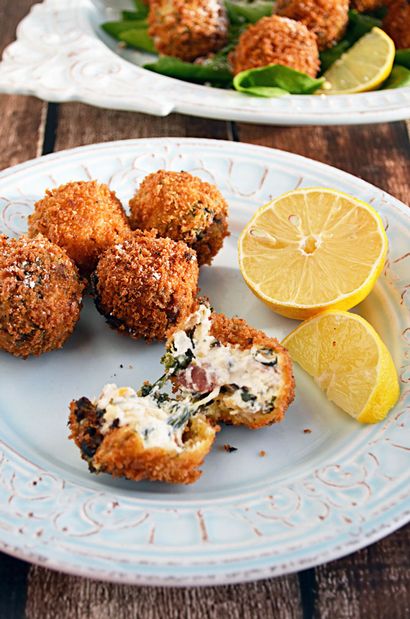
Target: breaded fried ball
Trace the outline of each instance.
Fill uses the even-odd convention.
[[[225,8],[222,0],[151,0],[148,20],[149,26],[149,34],[152,38],[155,46],[159,53],[180,58],[186,61],[192,61],[198,58],[206,56],[221,49],[227,43],[228,22]]]
[[[201,304],[198,309],[172,334],[167,343],[167,353],[162,360],[170,376],[176,391],[196,399],[205,394],[209,394],[210,401],[201,411],[212,421],[244,426],[255,429],[282,421],[286,411],[294,397],[294,382],[291,359],[285,348],[274,338],[270,338],[263,332],[250,327],[247,322],[239,318],[229,318],[222,314],[213,313],[206,305]]]
[[[327,49],[337,43],[343,36],[348,23],[349,0],[277,0],[276,7],[276,14],[285,17],[301,22],[312,32],[317,36],[317,43],[320,51]]]
[[[135,338],[145,338],[149,340],[163,340],[169,330],[175,327],[190,314],[194,305],[198,288],[198,265],[195,252],[182,242],[176,242],[168,238],[156,237],[156,233],[136,231],[133,236],[107,250],[100,260],[96,270],[92,277],[96,307],[110,326]]]
[[[409,0],[390,0],[388,3],[388,11],[383,21],[383,28],[392,39],[397,49],[405,49],[410,48],[410,4]]]
[[[183,407],[180,412],[170,414],[162,408],[164,404],[158,405],[153,398],[141,398],[130,388],[118,388],[114,385],[107,385],[95,403],[84,397],[71,403],[70,408],[69,426],[71,431],[70,437],[80,449],[81,456],[88,464],[91,473],[105,473],[135,481],[146,479],[171,483],[189,484],[197,480],[201,474],[199,467],[212,447],[218,427],[214,426],[201,415],[185,416]]]
[[[373,11],[381,7],[386,4],[386,0],[351,0],[350,4],[352,9],[354,9],[360,12],[368,12]]]
[[[25,358],[31,355],[39,355],[61,347],[72,333],[80,315],[84,283],[80,278],[77,268],[64,250],[40,235],[33,238],[22,236],[17,239],[10,239],[0,234],[0,348],[16,356]]]
[[[125,213],[119,200],[107,185],[92,181],[69,182],[53,190],[47,190],[45,197],[37,202],[33,214],[29,216],[29,234],[33,236],[40,232],[51,241],[64,248],[77,265],[82,273],[89,274],[96,266],[99,256],[109,247],[120,240],[130,231]]]
[[[186,172],[177,172],[160,170],[149,175],[144,179],[135,195],[129,202],[131,213],[130,221],[131,227],[145,230],[156,229],[160,235],[169,237],[176,241],[180,240],[184,242],[196,251],[199,265],[210,264],[213,258],[222,247],[224,239],[228,234],[227,218],[228,206],[222,195],[216,187]]]
[[[270,17],[265,17],[247,28],[242,34],[236,47],[230,57],[234,73],[237,74],[245,70],[262,67],[272,64],[280,64],[304,73],[312,77],[316,76],[320,68],[319,55],[316,36],[308,30],[304,24],[287,18],[275,15]]]

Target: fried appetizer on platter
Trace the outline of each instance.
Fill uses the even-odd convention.
[[[101,254],[108,248],[123,239],[130,231],[126,215],[120,202],[116,196],[107,185],[92,181],[81,181],[79,182],[70,182],[55,189],[47,190],[45,197],[36,203],[34,212],[28,218],[30,237],[40,232],[51,241],[64,248],[77,265],[82,273],[88,274],[94,269]]]
[[[405,49],[410,48],[410,0],[389,0],[387,13],[383,21],[383,28],[394,41],[396,48],[401,49]]]
[[[223,47],[227,43],[228,29],[228,22],[225,8],[222,0],[151,0],[148,20],[149,24],[149,34],[152,38],[158,53],[176,57],[189,62],[201,57],[205,57]]]
[[[348,22],[349,0],[277,0],[276,7],[276,14],[285,17],[301,22],[312,32],[316,35],[319,51],[322,51],[336,44],[344,35]]]
[[[319,53],[316,35],[309,31],[303,23],[275,15],[270,17],[265,17],[247,28],[241,35],[236,47],[229,57],[235,75],[249,69],[262,67],[272,64],[280,64],[304,73],[314,78],[320,69]]]
[[[212,447],[218,427],[213,427],[199,411],[200,405],[189,400],[177,401],[154,388],[146,395],[138,395],[132,388],[118,388],[114,385],[107,385],[97,400],[92,402],[85,397],[71,403],[69,420],[70,436],[79,448],[83,459],[87,461],[91,472],[102,472],[136,481],[145,479],[174,483],[188,484],[197,480],[201,474],[199,468]]]
[[[288,353],[277,340],[249,326],[244,320],[237,318],[228,318],[221,314],[213,314],[207,305],[200,305],[199,309],[188,318],[182,329],[175,332],[167,342],[167,352],[163,359],[167,371],[172,378],[175,387],[185,397],[199,397],[207,395],[209,402],[203,410],[207,417],[214,420],[256,429],[282,420],[286,410],[294,397],[294,382],[291,360]]]
[[[0,348],[18,357],[27,357],[31,355],[39,355],[61,347],[72,333],[80,315],[84,285],[76,267],[65,251],[41,235],[31,238],[25,236],[15,239],[0,235]]]
[[[182,242],[176,242],[168,238],[156,237],[156,233],[136,231],[131,237],[107,250],[100,260],[96,270],[91,279],[93,286],[96,306],[111,327],[136,339],[144,337],[148,340],[165,340],[168,331],[187,318],[196,304],[199,271],[195,252]]]
[[[156,229],[160,235],[171,238],[175,241],[183,241],[196,251],[199,265],[210,264],[213,258],[222,247],[224,239],[228,234],[227,216],[228,212],[228,205],[222,195],[216,187],[186,172],[177,172],[161,170],[149,175],[144,179],[135,195],[129,202],[131,213],[130,222],[132,227],[144,230]]]

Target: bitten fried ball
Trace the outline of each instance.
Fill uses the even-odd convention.
[[[218,427],[211,424],[202,415],[190,416],[183,402],[180,406],[175,400],[157,402],[153,396],[139,397],[132,388],[118,388],[114,385],[107,385],[100,396],[94,403],[84,397],[71,403],[69,421],[70,437],[80,449],[81,456],[88,464],[91,473],[105,473],[135,481],[145,479],[173,483],[189,484],[197,480],[201,474],[199,468],[212,447]]]
[[[160,170],[147,176],[143,181],[136,194],[129,202],[131,213],[130,221],[131,227],[145,230],[150,229],[157,229],[160,235],[169,237],[176,241],[180,240],[184,242],[196,251],[199,265],[210,264],[213,258],[222,247],[224,239],[228,234],[227,216],[228,212],[228,205],[219,190],[213,185],[203,181],[199,178],[188,173]]]
[[[373,11],[381,7],[386,4],[386,0],[351,0],[350,4],[352,9],[354,9],[360,12],[368,12]]]
[[[119,200],[107,185],[92,181],[69,182],[53,190],[47,190],[45,197],[37,202],[33,214],[29,216],[29,234],[32,236],[40,232],[51,241],[64,248],[83,273],[88,274],[94,269],[100,255],[109,247],[123,238],[130,230],[125,213]]]
[[[182,242],[176,242],[168,238],[156,237],[155,232],[146,232],[136,231],[131,237],[109,249],[102,257],[92,278],[96,307],[110,326],[135,338],[145,338],[149,340],[160,340],[165,339],[167,331],[175,327],[190,314],[194,305],[198,288],[198,265],[195,252]]]
[[[392,39],[397,49],[405,49],[410,48],[410,4],[409,0],[390,0],[388,3],[388,10],[383,22],[383,28]]]
[[[80,315],[84,283],[80,278],[77,268],[64,250],[40,235],[33,238],[23,236],[17,239],[10,239],[0,234],[0,348],[18,357],[26,357],[30,355],[38,355],[61,347],[72,333]]]
[[[221,49],[227,43],[228,21],[223,2],[219,0],[151,0],[148,20],[149,24],[149,34],[153,39],[155,46],[159,53],[180,58],[186,61],[192,61],[198,58],[206,56]]]
[[[284,65],[306,74],[312,77],[316,76],[320,68],[319,55],[316,36],[306,28],[305,24],[286,18],[276,15],[269,17],[265,17],[247,28],[240,37],[236,47],[229,57],[235,74],[249,69],[262,67],[272,64]]]
[[[276,14],[285,17],[301,22],[312,32],[317,36],[318,49],[321,51],[333,46],[342,38],[348,23],[349,0],[278,0],[276,4]]]
[[[255,429],[281,421],[294,397],[294,381],[290,356],[277,340],[249,326],[243,319],[229,318],[222,314],[215,314],[202,303],[180,328],[174,332],[167,342],[167,352],[163,361],[177,392],[198,401],[205,396],[208,402],[201,410],[210,420],[237,425],[243,425]]]

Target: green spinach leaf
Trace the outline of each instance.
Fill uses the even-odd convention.
[[[169,56],[160,56],[156,62],[145,64],[144,68],[154,72],[186,81],[203,84],[204,83],[209,83],[216,86],[227,86],[231,84],[232,80],[232,75],[225,60],[221,58],[208,60],[201,64],[185,62],[177,58]]]
[[[403,66],[399,65],[394,65],[391,73],[389,77],[384,84],[382,89],[393,89],[405,87],[410,85],[410,70]]]
[[[324,78],[315,79],[305,74],[285,66],[276,64],[265,67],[244,71],[235,76],[233,81],[234,87],[237,91],[261,97],[278,97],[287,94],[311,94],[317,90],[324,82]]]
[[[272,15],[275,2],[272,0],[257,0],[250,2],[242,0],[234,1],[225,0],[225,4],[227,11],[229,20],[231,24],[255,23],[256,22],[263,17]]]
[[[102,24],[101,28],[110,35],[119,40],[122,33],[131,30],[138,29],[147,30],[147,22],[144,20],[135,21],[133,20],[120,20],[122,21],[107,22]]]
[[[119,39],[124,42],[128,45],[137,49],[152,53],[157,53],[152,39],[150,38],[146,29],[141,28],[139,29],[131,29],[120,33]]]
[[[403,66],[407,68],[408,69],[410,69],[410,48],[406,49],[401,49],[396,51],[395,62],[395,64]]]

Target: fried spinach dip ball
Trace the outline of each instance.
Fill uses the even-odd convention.
[[[82,273],[89,274],[96,266],[99,256],[109,247],[123,238],[130,230],[125,213],[119,200],[107,185],[92,181],[81,181],[79,182],[70,182],[55,189],[47,190],[45,197],[37,202],[33,214],[29,216],[29,234],[32,236],[40,232],[51,241],[64,248],[77,265]]]
[[[152,38],[155,46],[159,53],[176,57],[189,62],[201,57],[205,57],[223,47],[227,43],[228,21],[223,2],[219,0],[151,0],[148,20],[149,24],[149,34]]]
[[[275,338],[269,338],[266,334],[251,327],[241,318],[228,318],[224,315],[213,313],[205,304],[201,304],[198,309],[186,322],[183,329],[175,332],[168,341],[166,354],[163,361],[175,387],[186,397],[198,398],[207,395],[210,400],[206,407],[206,416],[214,421],[246,426],[255,429],[281,421],[287,408],[294,398],[294,382],[291,360],[288,353]]]
[[[201,475],[199,467],[210,450],[219,429],[218,421],[256,429],[281,421],[294,396],[294,383],[291,360],[286,350],[274,339],[252,328],[243,320],[215,314],[205,305],[201,305],[169,339],[164,359],[165,375],[152,385],[147,383],[137,392],[130,388],[119,388],[115,385],[107,385],[97,399],[92,402],[84,397],[71,403],[69,420],[70,436],[79,448],[83,459],[87,461],[91,472],[103,472],[137,481],[141,479],[159,480],[174,483],[192,483]],[[175,385],[172,397],[164,389],[169,380]]]
[[[176,172],[160,170],[149,175],[144,179],[135,195],[129,202],[131,213],[130,219],[131,227],[145,230],[156,229],[161,236],[166,236],[176,241],[183,241],[196,251],[199,265],[210,264],[213,258],[222,247],[224,239],[228,234],[227,216],[228,212],[228,205],[222,195],[216,187],[186,172]]]
[[[147,395],[142,395],[131,388],[118,388],[114,385],[106,385],[97,399],[93,402],[85,398],[72,402],[70,408],[69,426],[71,431],[70,438],[74,440],[81,452],[82,458],[88,462],[90,472],[102,472],[135,481],[145,479],[176,483],[188,484],[196,481],[201,474],[199,468],[212,446],[218,428],[211,425],[202,414],[197,413],[191,402],[181,402],[155,392]]]
[[[265,17],[247,28],[241,35],[237,45],[229,57],[235,75],[249,69],[262,67],[272,64],[279,64],[307,74],[312,77],[316,77],[320,67],[319,54],[317,39],[314,33],[309,31],[303,23],[276,15]]]
[[[27,357],[31,355],[39,355],[61,347],[72,333],[80,315],[84,285],[76,267],[65,251],[40,235],[33,238],[22,236],[17,239],[10,239],[0,234],[0,348],[18,357]]]
[[[91,278],[97,310],[103,315],[110,326],[134,338],[145,338],[149,340],[164,340],[169,330],[174,328],[190,314],[196,303],[199,270],[195,252],[182,242],[176,242],[168,238],[157,237],[155,232],[136,231],[133,236],[107,250],[100,260],[96,270]]]
[[[401,49],[410,48],[410,4],[409,0],[389,0],[387,13],[383,21],[383,28],[392,39],[394,41],[396,48]]]
[[[316,35],[319,50],[321,51],[333,46],[342,38],[348,23],[349,0],[277,0],[276,7],[276,14],[285,17],[301,22],[312,32]]]

